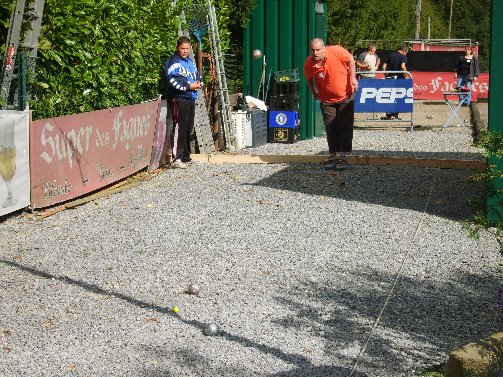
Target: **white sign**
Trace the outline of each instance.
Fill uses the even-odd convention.
[[[29,144],[28,140],[29,118],[28,110],[23,112],[18,111],[0,110],[0,217],[7,214],[26,207],[30,205],[30,183],[29,160]]]

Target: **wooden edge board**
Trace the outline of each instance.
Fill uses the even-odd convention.
[[[406,166],[428,168],[440,168],[478,170],[485,170],[487,166],[486,161],[436,159],[401,157],[371,156],[348,156],[348,163],[358,165]],[[328,155],[241,155],[219,154],[197,154],[191,156],[192,160],[197,162],[212,163],[217,164],[221,163],[250,164],[266,164],[289,163],[321,163]]]
[[[143,182],[147,180],[151,179],[151,176],[141,176],[132,181],[130,176],[129,179],[125,179],[107,188],[102,189],[94,193],[84,196],[76,198],[55,208],[47,210],[36,216],[35,215],[35,220],[40,220],[53,215],[61,211],[81,205],[100,198],[106,197],[113,194],[138,186]]]

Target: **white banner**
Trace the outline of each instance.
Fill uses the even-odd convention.
[[[23,111],[0,110],[0,217],[7,214],[26,207],[30,205],[30,183],[29,160],[29,141],[28,137],[29,123],[29,111]]]

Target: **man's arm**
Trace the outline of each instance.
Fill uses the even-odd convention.
[[[358,87],[358,82],[356,78],[356,65],[353,57],[351,55],[351,57],[348,63],[349,67],[350,75],[350,82],[352,87],[352,91],[353,93],[357,91]]]
[[[400,66],[401,70],[403,71],[407,71],[406,64],[405,62],[402,62]],[[404,74],[405,79],[406,78],[409,77],[409,78],[411,77],[407,74]]]
[[[319,99],[319,97],[313,81],[315,79],[310,79],[312,80],[307,80],[307,83],[311,91],[313,96],[315,99]]]
[[[356,61],[356,66],[360,68],[360,69],[369,70],[369,67],[365,64],[364,63],[364,57],[365,59],[364,53],[361,53],[358,57]]]

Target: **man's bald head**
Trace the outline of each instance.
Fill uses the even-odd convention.
[[[313,38],[311,41],[311,53],[314,61],[318,62],[322,61],[325,57],[325,46],[324,41],[320,38]]]

